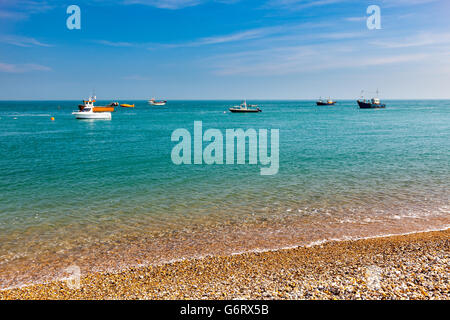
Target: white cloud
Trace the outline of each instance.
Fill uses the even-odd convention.
[[[352,22],[359,22],[367,20],[367,16],[362,16],[358,17],[348,17],[344,19],[344,20]]]
[[[195,40],[181,43],[167,44],[160,44],[160,46],[168,48],[187,47],[193,47],[207,45],[222,44],[243,41],[247,41],[247,45],[251,44],[250,40],[254,42],[258,40],[262,42],[284,41],[301,40],[299,39],[311,38],[311,35],[305,31],[330,26],[328,23],[302,23],[304,24],[280,25],[276,26],[251,29],[223,35],[218,35],[200,38]],[[361,36],[362,32],[344,32],[340,33],[332,33],[316,34],[312,36],[318,39],[346,39]]]
[[[265,5],[265,7],[276,8],[293,11],[307,9],[313,7],[333,5],[340,4],[338,3],[359,2],[352,0],[268,0]],[[384,8],[391,7],[396,7],[418,5],[427,4],[429,3],[442,1],[444,0],[382,0],[382,5]]]
[[[429,3],[443,1],[441,0],[383,0],[382,2],[382,6],[385,7],[407,6],[418,5],[427,4]]]
[[[49,67],[37,64],[32,63],[26,64],[12,64],[4,63],[0,62],[0,72],[9,73],[23,73],[35,71],[50,71],[53,70]]]
[[[128,42],[113,41],[103,40],[95,40],[92,42],[96,42],[96,43],[108,46],[117,47],[132,47],[136,45],[137,44],[135,44]]]
[[[351,0],[270,0],[266,3],[266,7],[274,7],[282,9],[291,10],[300,10],[318,6],[323,6],[335,4],[349,1]]]
[[[295,73],[316,72],[325,72],[329,70],[342,69],[346,69],[351,70],[357,68],[371,67],[412,62],[424,60],[431,55],[424,53],[402,54],[373,52],[369,53],[365,51],[361,52],[361,45],[338,44],[331,47],[329,44],[317,44],[319,45],[295,46],[279,47],[272,49],[268,49],[256,51],[248,51],[211,57],[204,65],[212,68],[218,75],[235,75],[239,74],[246,75],[282,75]]]
[[[175,10],[198,5],[204,2],[204,0],[125,0],[124,3],[127,4],[138,4],[151,6],[163,9],[168,9]]]
[[[199,38],[199,39],[187,42],[176,44],[166,44],[162,46],[169,47],[193,47],[197,46],[219,44],[233,42],[248,40],[257,39],[277,32],[281,30],[281,27],[267,27],[263,28],[260,28],[242,31],[234,33],[223,35]]]
[[[0,19],[19,20],[25,19],[29,16],[21,12],[17,12],[8,10],[0,10]]]
[[[375,46],[392,49],[416,47],[441,45],[450,44],[450,33],[421,33],[411,38],[406,39],[404,38],[392,40],[376,41],[372,41],[371,44]]]
[[[31,15],[46,12],[55,8],[55,5],[50,4],[49,1],[20,0],[0,0],[0,18],[14,20],[18,20],[27,19]]]
[[[51,47],[52,45],[41,42],[33,38],[21,36],[9,35],[0,35],[0,43],[4,43],[13,45],[21,47],[29,47],[36,46],[47,47]]]

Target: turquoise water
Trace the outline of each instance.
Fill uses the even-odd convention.
[[[224,111],[239,101],[170,101],[166,107],[150,107],[143,101],[126,101],[137,105],[135,109],[117,109],[110,121],[77,121],[71,113],[79,101],[0,102],[0,275],[0,287],[46,280],[63,275],[65,267],[76,265],[86,272],[165,262],[175,259],[313,244],[323,240],[353,238],[445,228],[450,225],[449,204],[450,170],[450,101],[388,101],[386,110],[359,110],[354,101],[344,101],[333,107],[316,107],[312,101],[258,101],[264,112],[257,114],[232,114]],[[260,176],[260,165],[174,165],[170,155],[175,143],[170,140],[173,129],[186,128],[193,134],[193,122],[202,120],[203,128],[232,129],[280,129],[280,169],[276,176]]]

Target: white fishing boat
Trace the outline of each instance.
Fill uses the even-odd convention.
[[[95,97],[93,98],[90,97],[89,100],[87,100],[83,101],[84,105],[79,105],[79,111],[75,111],[71,114],[75,115],[76,119],[92,119],[111,120],[111,112],[109,111],[114,111],[114,107],[94,107]]]
[[[93,106],[96,101],[96,96],[92,97],[94,98],[91,97],[90,96],[88,100],[83,100],[83,104],[78,105],[79,111],[83,111],[85,109],[83,108],[88,108],[92,109],[93,112],[114,112],[115,110],[115,106],[118,106],[118,102],[113,102],[106,106]]]
[[[162,106],[166,105],[167,101],[165,100],[163,100],[157,101],[153,98],[148,101],[148,102],[150,105],[157,106]]]
[[[244,100],[239,106],[236,106],[229,108],[229,111],[233,113],[253,113],[262,112],[262,110],[256,105],[246,104],[248,103]]]

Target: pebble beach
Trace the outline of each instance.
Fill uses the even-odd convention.
[[[348,241],[330,242],[311,247],[302,247],[264,252],[253,252],[227,256],[217,256],[191,260],[184,260],[162,265],[128,269],[118,273],[104,273],[82,274],[79,288],[71,289],[67,281],[56,281],[0,291],[0,299],[377,299],[450,299],[450,229],[442,231],[421,233]]]

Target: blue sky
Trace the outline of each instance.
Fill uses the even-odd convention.
[[[172,99],[314,99],[320,96],[331,96],[337,99],[357,98],[361,90],[374,91],[379,88],[382,98],[439,99],[450,97],[450,0],[382,0],[378,1],[328,0],[177,0],[56,1],[0,0],[0,99],[83,99],[95,89],[98,99],[146,99],[151,97]],[[75,4],[81,8],[81,30],[68,30],[66,26],[67,6]],[[368,5],[377,5],[381,8],[382,30],[369,30],[366,25]]]

